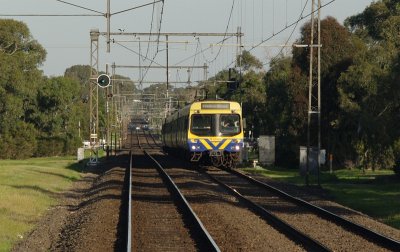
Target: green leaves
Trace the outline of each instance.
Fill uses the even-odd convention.
[[[17,159],[40,155],[60,155],[75,152],[75,148],[79,146],[78,127],[78,121],[83,119],[84,109],[80,103],[81,88],[78,82],[63,77],[49,78],[44,77],[42,71],[37,68],[45,61],[46,52],[42,46],[31,37],[28,27],[20,21],[0,19],[0,158]]]

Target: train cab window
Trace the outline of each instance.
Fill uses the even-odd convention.
[[[191,120],[191,132],[196,135],[201,136],[208,136],[213,135],[214,127],[214,121],[215,115],[205,114],[193,114]]]
[[[223,135],[235,135],[240,133],[241,131],[240,123],[240,119],[239,115],[235,114],[229,114],[227,115],[220,115],[220,125],[219,130],[222,136]]]

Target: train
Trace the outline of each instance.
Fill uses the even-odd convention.
[[[168,153],[177,154],[196,165],[209,163],[218,167],[233,168],[238,163],[241,151],[244,145],[243,138],[244,140],[242,113],[241,105],[235,101],[212,100],[195,101],[165,118],[162,127],[162,135],[163,149]]]

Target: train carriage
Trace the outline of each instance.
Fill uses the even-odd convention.
[[[180,155],[185,154],[186,158],[193,162],[209,161],[216,166],[233,167],[237,162],[239,158],[239,154],[243,146],[243,129],[241,107],[239,103],[231,101],[207,101],[195,102],[174,113],[165,120],[162,131],[164,148],[168,152],[174,152]]]

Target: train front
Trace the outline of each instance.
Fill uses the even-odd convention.
[[[189,120],[188,145],[191,155],[191,161],[196,162],[203,160],[210,161],[214,166],[231,168],[235,166],[239,159],[240,153],[243,147],[243,129],[241,109],[240,104],[236,102],[220,101],[205,101],[193,103],[190,109]]]

